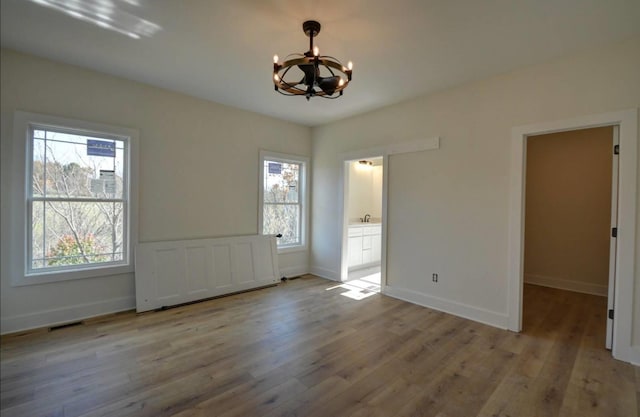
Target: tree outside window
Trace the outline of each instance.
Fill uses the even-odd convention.
[[[295,160],[293,156],[283,158],[268,154],[263,156],[261,169],[262,173],[262,234],[283,235],[278,240],[278,248],[303,246],[303,226],[304,212],[303,201],[305,190],[304,178],[305,160]]]

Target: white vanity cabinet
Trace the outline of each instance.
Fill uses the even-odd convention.
[[[354,227],[350,226],[348,230],[348,257],[349,261],[348,264],[349,268],[362,264],[362,249],[363,245],[362,236],[362,227]]]
[[[381,224],[362,223],[350,225],[348,229],[348,265],[350,269],[357,269],[361,267],[367,267],[380,263],[381,259]]]

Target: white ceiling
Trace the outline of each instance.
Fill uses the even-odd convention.
[[[90,0],[120,12],[117,16],[136,16],[161,26],[154,35],[137,39],[98,26],[28,0],[0,0],[2,46],[65,62],[305,125],[316,126],[458,84],[541,62],[598,45],[640,34],[640,0],[259,0]],[[339,100],[315,98],[308,102],[302,97],[285,97],[274,92],[271,77],[273,54],[283,56],[308,49],[308,40],[300,27],[306,19],[319,20],[323,27],[315,42],[323,53],[354,64],[353,81]],[[57,0],[71,4],[86,3],[80,0]]]

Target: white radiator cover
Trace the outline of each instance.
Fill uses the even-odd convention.
[[[278,282],[280,277],[278,265],[276,237],[272,236],[251,235],[246,236],[142,243],[137,245],[135,256],[136,310],[141,312],[199,300],[274,284]]]

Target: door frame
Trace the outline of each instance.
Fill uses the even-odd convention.
[[[638,110],[634,109],[579,117],[571,119],[520,126],[512,128],[511,137],[511,154],[509,206],[508,267],[508,329],[518,332],[522,330],[522,309],[524,262],[524,204],[526,180],[525,176],[526,162],[526,142],[528,136],[605,126],[619,126],[619,141],[620,145],[619,166],[618,221],[617,255],[616,264],[617,278],[614,294],[615,314],[612,353],[614,358],[629,362],[640,363],[640,351],[633,349],[632,330],[635,264],[637,169]]]
[[[612,159],[611,196],[610,225],[611,229],[618,227],[618,188],[619,166],[619,155],[615,153],[616,146],[619,146],[619,125],[613,125],[612,149],[615,150],[611,153]],[[617,246],[617,237],[612,234],[610,235],[609,260],[609,270],[607,294],[607,313],[610,309],[615,311],[615,293]],[[610,350],[612,349],[613,339],[613,324],[614,320],[607,315],[606,322],[606,326],[605,347]]]
[[[342,232],[340,274],[340,281],[344,282],[348,280],[348,237],[349,215],[348,211],[349,197],[349,191],[350,163],[354,161],[382,157],[382,193],[381,242],[381,279],[380,292],[384,292],[386,280],[386,237],[387,203],[387,179],[388,155],[382,148],[375,148],[367,150],[351,152],[341,155],[342,163],[343,196],[342,207],[342,220],[341,224]]]
[[[387,285],[387,262],[388,198],[389,160],[390,155],[440,149],[440,137],[432,137],[430,138],[420,139],[347,152],[340,154],[341,168],[342,201],[341,208],[341,246],[340,273],[339,280],[343,282],[348,279],[348,194],[349,190],[348,177],[349,161],[378,157],[382,156],[383,166],[382,182],[383,186],[382,194],[381,247],[381,293],[385,293]]]

